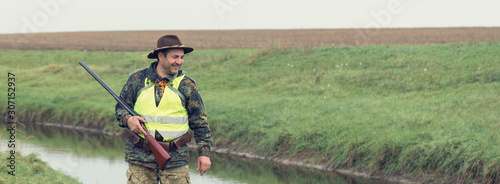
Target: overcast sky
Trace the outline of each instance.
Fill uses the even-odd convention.
[[[8,1],[2,0],[0,8],[0,33],[21,33],[83,31],[146,30],[176,30],[261,29],[359,28],[438,27],[500,27],[500,0],[352,0],[184,0],[180,1],[162,0],[25,0]]]

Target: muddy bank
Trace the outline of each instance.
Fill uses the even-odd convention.
[[[44,122],[46,123],[34,123],[34,125],[38,125],[42,126],[53,127],[63,128],[76,130],[94,133],[97,133],[112,136],[120,136],[121,132],[117,131],[104,131],[100,129],[95,128],[91,128],[73,125],[62,124],[58,123],[48,123]]]
[[[413,184],[418,183],[422,183],[422,181],[413,181],[409,179],[404,178],[400,176],[383,176],[371,175],[370,173],[357,170],[353,168],[333,168],[325,164],[313,163],[305,162],[299,159],[293,158],[268,157],[257,154],[250,151],[246,151],[224,146],[214,147],[214,152],[219,153],[237,156],[244,158],[258,159],[285,165],[289,166],[305,168],[314,169],[325,171],[338,173],[352,177],[363,178],[374,180],[386,181],[392,183]],[[196,144],[191,145],[194,148],[196,148]]]

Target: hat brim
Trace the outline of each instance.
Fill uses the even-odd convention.
[[[147,57],[150,59],[154,59],[158,58],[158,52],[169,49],[182,49],[184,50],[184,54],[187,54],[193,51],[194,51],[194,49],[190,47],[187,47],[182,45],[180,46],[170,46],[158,48],[155,49],[150,52]]]

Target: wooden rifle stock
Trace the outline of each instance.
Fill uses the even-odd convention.
[[[163,170],[166,166],[169,161],[170,161],[171,157],[166,151],[148,131],[146,130],[147,135],[145,135],[147,141],[150,145],[152,151],[159,166],[159,168]],[[125,109],[133,116],[141,116],[137,113],[120,97],[96,74],[83,62],[79,62],[80,65],[99,83],[112,95],[121,107]]]

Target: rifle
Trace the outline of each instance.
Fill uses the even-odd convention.
[[[149,143],[160,169],[164,170],[164,169],[169,161],[170,161],[171,157],[165,150],[150,133],[146,130],[147,135],[145,135],[146,139]],[[96,74],[83,62],[79,62],[80,65],[92,76],[93,76],[96,81],[100,83],[102,87],[104,87],[115,99],[121,107],[125,109],[133,116],[141,116],[136,112],[120,97]],[[126,131],[130,131],[127,126]]]

